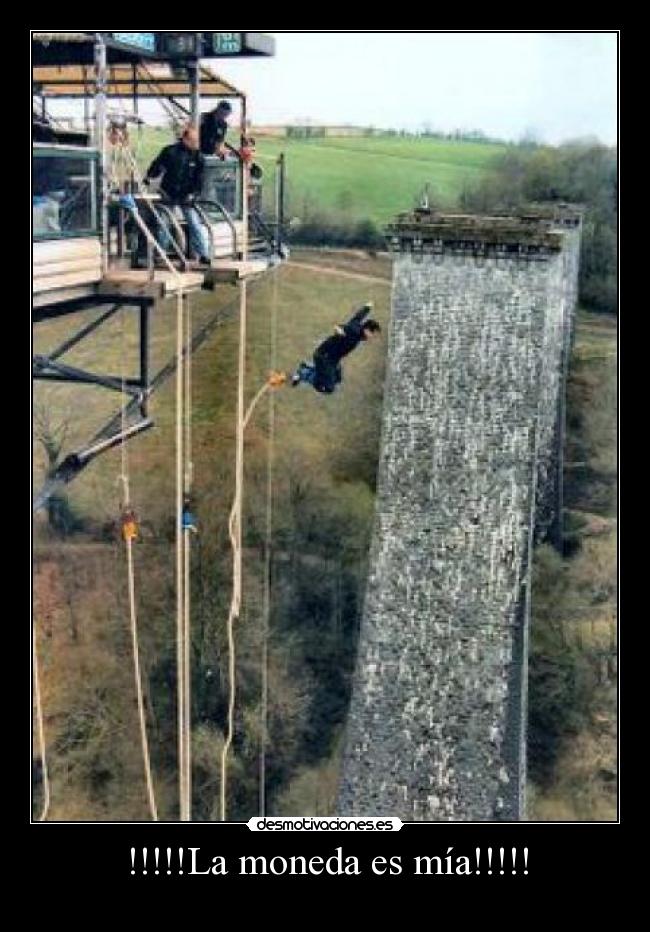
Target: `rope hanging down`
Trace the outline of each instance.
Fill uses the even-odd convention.
[[[183,491],[183,303],[179,294],[177,305],[177,340],[176,351],[178,363],[176,375],[176,495],[175,499],[176,531],[177,635],[177,703],[179,778],[179,815],[181,821],[190,821],[190,808],[187,783],[186,754],[187,748],[185,702],[186,693],[185,688],[186,656],[184,611],[185,605],[184,595],[185,587],[184,534],[182,526]]]
[[[152,775],[146,721],[146,713],[143,696],[142,679],[139,655],[139,647],[135,593],[135,577],[132,546],[135,535],[135,523],[128,524],[131,514],[127,445],[123,442],[121,446],[121,474],[119,478],[123,487],[123,512],[124,518],[122,531],[126,550],[130,625],[135,684],[141,745],[149,808],[153,822],[158,820],[158,814]],[[125,323],[126,310],[122,309],[122,390],[126,390],[125,359],[126,354]],[[122,406],[122,433],[126,427],[126,410]]]
[[[184,293],[181,276],[142,219],[132,198],[121,198],[124,206],[128,207],[136,224],[154,251],[158,254],[175,277],[177,286],[177,305],[176,354],[178,362],[176,374],[176,576],[177,601],[176,622],[177,644],[177,701],[180,821],[191,821],[191,789],[189,777],[191,770],[191,742],[189,704],[190,689],[189,612],[189,578],[185,578],[188,562],[185,557],[189,535],[185,535],[182,523],[184,480],[188,475],[184,458],[183,428],[184,422],[184,359],[189,358],[191,347],[188,343],[187,357],[184,352]]]
[[[259,814],[262,818],[266,813],[266,756],[268,737],[268,644],[270,624],[272,575],[273,490],[274,484],[275,438],[275,392],[270,392],[269,397],[268,421],[266,503],[263,608],[262,606],[260,734],[259,769]],[[276,372],[277,358],[277,317],[278,295],[278,270],[275,269],[272,276],[272,290],[270,324],[270,364],[272,372]]]
[[[233,557],[233,574],[231,602],[226,627],[227,632],[229,688],[226,738],[221,753],[220,805],[221,821],[226,821],[227,777],[227,764],[234,733],[234,715],[236,694],[235,671],[236,663],[234,633],[234,625],[240,614],[242,595],[242,531],[243,489],[243,443],[245,430],[255,409],[268,390],[282,386],[286,380],[285,373],[271,372],[267,380],[258,391],[244,412],[244,402],[246,327],[246,281],[241,284],[240,301],[240,319],[238,385],[237,434],[235,473],[235,494],[229,518],[228,527]]]
[[[242,566],[241,549],[241,536],[243,492],[243,438],[245,426],[244,405],[247,296],[246,280],[240,286],[238,377],[235,480],[235,495],[229,521],[229,532],[233,557],[233,573],[231,602],[226,626],[228,646],[228,666],[229,688],[227,723],[227,732],[221,755],[220,805],[221,821],[226,821],[227,773],[227,762],[234,731],[235,683],[235,664],[234,623],[239,616],[241,601]]]
[[[33,620],[33,659],[34,693],[36,708],[38,736],[42,767],[43,792],[44,796],[39,821],[46,821],[50,805],[50,787],[47,763],[42,702],[40,686],[37,641],[36,624]]]
[[[239,617],[241,603],[242,561],[241,547],[242,543],[243,465],[245,419],[244,406],[246,348],[247,304],[247,283],[245,277],[240,286],[238,365],[236,432],[235,482],[234,500],[229,522],[229,531],[233,558],[231,602],[226,627],[227,632],[229,689],[226,737],[221,754],[220,805],[221,822],[226,820],[227,777],[227,763],[234,732],[235,682],[235,649],[233,629],[235,620]],[[246,261],[248,252],[248,173],[244,170],[242,174],[242,225],[244,233],[242,248],[242,259]],[[242,121],[245,126],[245,99],[243,103]]]
[[[188,822],[191,818],[192,775],[191,760],[191,587],[190,581],[191,527],[182,521],[184,554],[183,583],[184,620],[182,641],[184,653],[183,686],[184,691],[183,710],[184,763],[185,769],[184,785],[185,789],[185,811]],[[185,427],[184,444],[184,509],[191,492],[193,477],[192,446],[192,380],[191,361],[192,325],[191,308],[188,301],[185,310],[186,333],[185,340],[185,371],[184,414]]]

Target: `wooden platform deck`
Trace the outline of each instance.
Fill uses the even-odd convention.
[[[193,292],[199,290],[203,287],[205,276],[203,272],[181,272],[175,273],[165,270],[155,270],[153,280],[149,276],[149,271],[145,269],[115,269],[107,272],[98,286],[98,293],[103,294],[138,295],[164,298],[176,294],[181,288],[187,292]]]
[[[265,259],[253,259],[242,261],[227,259],[215,259],[209,268],[196,265],[188,271],[174,273],[165,269],[156,269],[151,280],[149,270],[117,267],[111,268],[100,280],[101,270],[91,273],[83,271],[59,275],[55,281],[40,279],[34,288],[33,305],[39,308],[97,295],[126,299],[130,297],[157,301],[176,295],[181,288],[187,293],[195,293],[203,289],[211,290],[219,283],[236,284],[240,281],[260,275],[268,270],[269,264]]]
[[[212,263],[211,267],[205,270],[206,281],[211,282],[236,282],[264,272],[269,268],[268,263],[264,260],[253,259],[244,261],[227,259],[215,259]]]

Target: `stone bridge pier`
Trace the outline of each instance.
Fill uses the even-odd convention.
[[[523,819],[526,763],[527,665],[531,561],[534,541],[557,534],[561,521],[561,455],[564,393],[577,288],[580,210],[553,206],[515,216],[479,217],[441,215],[425,208],[400,216],[389,229],[390,248],[395,252],[392,315],[375,522],[369,572],[346,735],[337,811],[346,815],[394,815],[406,821],[510,821]]]

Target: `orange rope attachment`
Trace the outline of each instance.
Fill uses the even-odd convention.
[[[133,511],[129,510],[124,513],[122,517],[122,536],[125,541],[134,540],[138,538],[138,526],[137,519]]]

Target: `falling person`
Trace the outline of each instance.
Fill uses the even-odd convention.
[[[373,308],[372,303],[366,303],[353,315],[347,323],[335,328],[335,333],[320,344],[313,353],[313,363],[301,362],[292,377],[291,384],[295,387],[302,382],[310,384],[316,391],[329,394],[334,392],[337,386],[342,380],[341,360],[355,349],[363,342],[368,342],[382,331],[378,322],[368,316]]]

